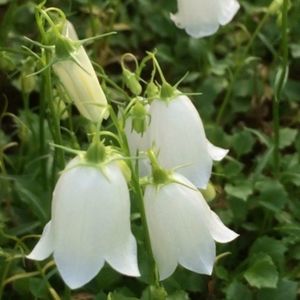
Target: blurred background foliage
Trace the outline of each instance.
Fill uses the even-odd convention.
[[[291,0],[288,15],[288,40],[289,70],[280,99],[279,161],[277,167],[274,158],[274,123],[273,106],[277,85],[276,81],[282,65],[281,0],[240,0],[241,8],[234,20],[212,37],[194,40],[173,25],[169,17],[169,12],[176,12],[176,1],[124,0],[49,0],[46,5],[61,8],[76,27],[79,36],[83,38],[115,30],[118,34],[98,40],[87,47],[90,56],[98,65],[99,76],[110,78],[115,84],[122,86],[120,59],[125,52],[132,52],[140,61],[147,51],[156,49],[158,58],[168,81],[174,84],[188,72],[179,89],[187,92],[199,92],[203,94],[191,97],[203,119],[208,137],[217,145],[230,149],[229,157],[215,166],[212,182],[216,190],[216,198],[209,203],[227,225],[240,234],[239,238],[228,245],[218,245],[219,256],[212,277],[198,275],[179,268],[173,276],[162,283],[168,294],[147,286],[147,275],[137,279],[126,278],[107,267],[89,284],[77,291],[70,291],[61,281],[51,260],[39,263],[28,261],[24,258],[37,240],[37,235],[50,217],[51,194],[58,170],[53,170],[54,151],[47,142],[53,140],[46,114],[38,107],[42,90],[41,75],[25,77],[38,69],[36,63],[22,47],[25,43],[23,36],[39,40],[34,17],[34,1],[0,0],[0,254],[0,298],[7,299],[98,299],[124,300],[135,299],[165,299],[172,300],[191,299],[262,300],[296,300],[299,296],[300,268],[300,30],[299,22],[300,1]],[[70,118],[61,117],[61,129],[65,146],[84,149],[87,143],[86,134],[90,126],[65,102]],[[112,85],[103,83],[108,97],[114,101],[125,101]],[[140,263],[143,274],[147,274],[147,260],[141,246]],[[41,155],[40,143],[41,125],[46,142]],[[57,87],[57,111],[61,108],[60,92]],[[133,227],[137,238],[141,233],[137,222]],[[150,75],[146,68],[142,75],[146,81]]]

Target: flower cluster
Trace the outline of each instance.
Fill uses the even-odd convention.
[[[137,242],[131,231],[129,186],[131,174],[134,178],[145,177],[144,184],[137,184],[142,196],[142,210],[141,215],[145,217],[144,224],[151,243],[151,248],[158,270],[160,281],[171,276],[178,264],[192,271],[203,274],[211,274],[216,256],[215,242],[226,243],[236,238],[237,234],[226,227],[219,218],[210,208],[198,188],[205,189],[210,181],[213,162],[223,159],[228,151],[211,144],[206,137],[201,118],[190,99],[175,87],[171,87],[162,76],[162,85],[153,82],[153,77],[147,88],[146,97],[140,97],[142,91],[137,74],[129,71],[122,65],[125,84],[135,96],[115,124],[121,136],[115,140],[121,141],[120,148],[105,145],[98,130],[87,152],[79,151],[76,157],[69,162],[57,182],[53,193],[52,218],[45,227],[42,236],[27,258],[37,260],[43,260],[53,254],[59,273],[70,288],[78,288],[85,284],[98,274],[105,262],[120,273],[130,276],[140,276],[137,259]],[[66,20],[54,42],[58,55],[53,67],[53,71],[82,115],[99,126],[103,118],[109,118],[109,108],[93,67],[71,24]],[[217,23],[224,24],[232,17],[232,11],[237,9],[235,0],[224,1],[222,5],[216,0],[210,3],[219,13],[218,18],[207,17]],[[187,11],[185,5],[191,6],[196,1],[179,1],[179,14],[172,17],[189,30],[190,26],[186,23]],[[224,16],[222,12],[226,1],[232,6]],[[202,29],[207,33],[216,29],[214,25],[211,29]],[[131,159],[125,163],[125,156],[130,155]],[[148,56],[157,64],[153,54]],[[118,119],[116,115],[111,119]]]

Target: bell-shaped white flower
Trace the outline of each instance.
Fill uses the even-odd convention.
[[[156,184],[148,185],[145,190],[144,199],[145,210],[153,255],[156,262],[161,280],[165,279],[171,275],[175,270],[178,264],[190,270],[198,273],[211,275],[216,255],[215,242],[225,243],[235,239],[238,235],[226,227],[219,218],[210,208],[199,191],[185,178],[181,175],[176,173],[172,175],[173,180],[168,183],[157,186]]]
[[[53,254],[58,270],[66,284],[71,288],[76,288],[80,287],[94,278],[106,262],[117,271],[128,276],[140,276],[137,264],[137,251],[136,242],[130,228],[130,204],[128,188],[121,170],[116,162],[109,162],[100,168],[90,165],[82,164],[78,157],[70,162],[57,182],[53,195],[52,212],[52,219],[45,227],[41,238],[33,250],[27,257],[36,260],[42,260]]]
[[[187,33],[193,37],[198,38],[209,36],[215,33],[218,29],[220,25],[225,25],[231,21],[234,16],[237,12],[240,6],[237,0],[178,0],[178,11],[175,15],[171,14],[171,18],[178,27],[186,30]]]
[[[158,99],[154,100],[149,106],[150,123],[146,131],[143,135],[136,133],[130,126],[131,118],[127,119],[125,130],[127,136],[131,154],[135,155],[137,150],[146,151],[153,145],[158,151],[158,161],[164,168],[169,169],[177,168],[177,172],[183,175],[187,178],[196,186],[200,188],[205,188],[211,175],[213,160],[220,161],[229,151],[213,145],[207,140],[202,121],[196,109],[189,98],[184,95],[178,95],[167,101]],[[150,171],[150,166],[143,159],[140,164],[140,175],[148,175]]]
[[[83,46],[79,46],[72,52],[72,56],[64,58],[54,64],[53,69],[55,73],[61,82],[71,99],[74,103],[81,114],[86,118],[94,122],[98,122],[100,119],[102,111],[107,105],[107,99],[100,85],[91,62]],[[63,36],[73,41],[78,41],[78,37],[72,24],[67,21],[63,31]],[[107,111],[102,117],[107,118],[109,113]]]

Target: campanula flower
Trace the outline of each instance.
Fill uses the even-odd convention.
[[[96,276],[106,262],[117,271],[128,276],[140,276],[137,264],[137,250],[136,241],[130,230],[130,206],[129,193],[126,181],[117,162],[113,161],[97,164],[93,164],[80,157],[76,157],[69,163],[57,182],[53,195],[52,212],[52,218],[45,227],[41,238],[27,258],[37,260],[44,260],[53,253],[53,256],[59,272],[63,279],[70,288],[79,288]]]
[[[137,150],[146,151],[153,145],[158,152],[158,161],[165,169],[172,169],[176,168],[177,172],[183,175],[199,188],[205,188],[211,175],[213,160],[218,161],[224,158],[228,151],[215,146],[208,141],[206,137],[202,121],[196,109],[189,98],[184,95],[178,95],[167,100],[157,99],[151,102],[148,112],[149,116],[149,123],[148,127],[142,135],[133,130],[131,125],[132,117],[128,118],[125,127],[131,154],[135,155]],[[140,168],[140,174],[144,176],[150,174],[150,164],[141,159]]]
[[[198,273],[211,275],[216,255],[215,241],[222,243],[226,243],[236,238],[238,235],[225,226],[219,218],[210,208],[201,194],[191,182],[181,175],[177,173],[173,173],[167,182],[159,185],[154,183],[147,185],[145,189],[144,200],[147,221],[153,255],[156,262],[161,280],[165,279],[172,275],[178,264],[185,268]]]
[[[199,38],[212,35],[217,31],[220,25],[225,25],[231,21],[234,16],[237,12],[240,6],[237,0],[178,0],[178,12],[175,14],[171,14],[171,18],[178,27],[184,29],[191,36],[195,38]]]

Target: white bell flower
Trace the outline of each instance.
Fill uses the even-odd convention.
[[[184,29],[191,36],[195,38],[199,38],[212,35],[217,31],[220,25],[225,25],[231,21],[234,16],[237,12],[240,6],[237,0],[178,0],[178,11],[175,15],[171,14],[171,19],[173,20],[177,27]]]
[[[236,238],[238,235],[226,227],[219,218],[210,208],[199,191],[193,186],[191,182],[179,174],[173,173],[172,178],[174,180],[160,186],[155,184],[148,185],[145,189],[144,200],[145,210],[153,255],[159,271],[160,280],[164,280],[173,274],[178,264],[185,268],[198,273],[211,275],[216,255],[215,242],[226,243]]]
[[[169,100],[164,100],[156,99],[149,106],[150,124],[143,135],[139,134],[132,130],[130,125],[131,119],[127,119],[125,130],[128,139],[131,155],[135,155],[137,150],[146,151],[153,145],[158,152],[158,161],[165,169],[172,169],[176,168],[177,172],[183,175],[199,188],[205,188],[211,175],[213,160],[218,161],[224,158],[229,151],[215,146],[207,140],[204,129],[203,124],[198,112],[188,97],[184,95],[178,95]],[[150,170],[150,164],[142,160],[140,164],[140,174],[144,176],[149,174]]]
[[[71,53],[73,57],[67,57],[55,63],[53,67],[54,72],[57,76],[66,90],[71,99],[74,103],[81,114],[86,118],[94,122],[98,122],[102,112],[107,106],[107,99],[100,85],[91,62],[83,46],[79,46]],[[72,24],[67,20],[62,35],[72,41],[78,41],[78,37]],[[104,118],[108,118],[108,112],[105,113]]]
[[[52,219],[45,227],[41,238],[27,258],[35,260],[44,260],[53,253],[54,258],[59,272],[66,284],[72,289],[80,287],[96,276],[106,262],[117,271],[128,276],[139,276],[137,261],[137,250],[136,241],[130,230],[130,204],[129,193],[126,181],[117,163],[113,161],[104,165],[100,168],[92,165],[83,164],[81,159],[77,157],[70,162],[60,177],[55,187],[52,206]]]

